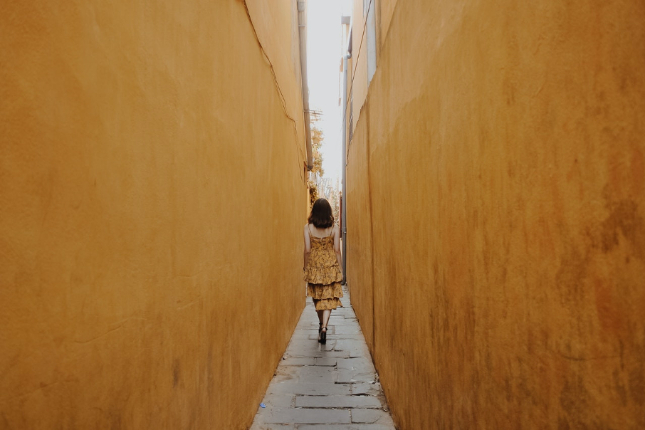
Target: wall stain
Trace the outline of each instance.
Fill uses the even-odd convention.
[[[632,397],[639,406],[645,405],[645,376],[643,371],[643,367],[631,370],[629,377],[629,387],[630,393]]]
[[[564,417],[559,417],[558,422],[558,430],[570,430],[570,427],[568,422],[566,418]]]
[[[120,430],[123,428],[122,417],[122,411],[121,411],[117,409],[109,412],[110,430]]]
[[[584,299],[585,293],[583,283],[587,276],[590,259],[588,252],[584,254],[574,247],[571,247],[564,255],[561,259],[560,266],[556,274],[556,281],[562,295],[563,303],[568,304],[575,305]]]
[[[569,424],[572,422],[576,423],[575,428],[580,428],[581,422],[583,418],[589,410],[589,394],[580,375],[574,375],[572,379],[566,379],[560,394],[560,401],[561,409],[567,416]]]
[[[175,359],[173,362],[172,372],[173,374],[173,388],[176,388],[178,385],[180,377],[180,364],[179,360]]]
[[[614,384],[614,388],[620,399],[622,405],[625,406],[627,405],[627,394],[626,389],[624,385],[621,380],[620,375],[617,369],[614,369],[612,373]]]
[[[621,234],[632,246],[633,255],[641,260],[645,259],[645,225],[643,217],[639,214],[637,203],[630,199],[624,199],[616,202],[607,201],[606,206],[610,213],[608,217],[600,224],[600,230],[594,238],[594,246],[602,250],[603,254],[611,251],[619,245]],[[605,191],[605,199],[609,200]]]

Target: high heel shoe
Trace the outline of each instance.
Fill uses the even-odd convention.
[[[322,344],[326,344],[326,339],[327,327],[322,327],[321,330],[320,337],[320,341],[318,341]]]

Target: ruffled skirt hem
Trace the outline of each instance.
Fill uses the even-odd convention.
[[[329,285],[319,284],[314,284],[308,283],[307,286],[308,296],[312,297],[316,310],[332,310],[342,306],[340,299],[343,295],[342,287],[340,282],[335,282]]]
[[[325,310],[334,310],[338,307],[342,307],[342,304],[339,298],[333,298],[331,299],[321,299],[319,300],[313,299],[316,311]]]
[[[304,274],[304,280],[309,283],[317,285],[329,285],[337,282],[341,282],[343,277],[342,273],[337,265],[329,268],[317,268],[313,267],[306,270]]]

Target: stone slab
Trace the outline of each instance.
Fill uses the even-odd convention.
[[[353,324],[349,325],[350,324],[346,325],[340,326],[336,328],[336,333],[339,334],[360,334],[362,333],[360,328],[358,324]]]
[[[394,425],[370,424],[360,424],[338,425],[332,425],[324,424],[322,425],[299,425],[297,430],[396,430]]]
[[[250,430],[296,430],[296,426],[293,424],[273,424],[261,423],[259,419],[252,424]]]
[[[311,366],[316,364],[316,357],[305,357],[289,356],[284,358],[280,363],[280,366]]]
[[[326,357],[316,357],[315,360],[315,365],[318,366],[336,366],[339,359],[338,358]]]
[[[268,406],[283,407],[295,407],[295,399],[296,395],[292,394],[267,394],[261,402]],[[263,408],[259,407],[257,412],[261,412]]]
[[[353,371],[352,370],[340,369],[337,373],[336,382],[341,383],[351,384],[356,383],[368,383],[375,382],[377,375],[374,373],[368,373]]]
[[[302,350],[294,350],[289,352],[289,356],[298,357],[331,358],[350,358],[350,351],[323,350],[318,351]]]
[[[387,412],[381,410],[371,409],[352,409],[352,423],[366,423],[370,424],[375,423],[389,425],[393,425],[393,422],[390,416]]]
[[[351,423],[350,410],[333,409],[285,408],[271,408],[262,419],[264,423],[271,424],[282,423],[280,424],[301,423],[305,423],[309,424],[314,423],[328,424],[347,423]]]
[[[381,408],[381,403],[378,398],[371,396],[296,396],[295,402],[295,406],[305,408]]]
[[[340,369],[353,370],[358,372],[369,373],[377,373],[371,360],[365,357],[366,358],[359,358],[337,359],[337,368]]]
[[[270,384],[267,392],[270,393],[284,394],[305,395],[350,395],[350,386],[347,384],[323,384],[309,383],[287,382],[282,383]]]
[[[368,382],[366,383],[356,383],[351,385],[351,391],[352,395],[378,395],[383,393],[381,385],[377,382],[372,383]]]

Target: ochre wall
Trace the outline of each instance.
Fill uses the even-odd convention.
[[[378,37],[379,42],[378,47],[380,48],[383,44],[386,39],[387,39],[387,35],[394,11],[396,6],[397,0],[372,0],[375,4],[376,9],[377,13],[377,26],[379,34]]]
[[[349,148],[351,159],[348,159],[347,178],[347,226],[348,230],[346,247],[347,257],[346,267],[348,284],[351,288],[352,303],[359,303],[354,308],[367,344],[372,349],[374,332],[373,309],[373,295],[374,291],[371,287],[373,282],[372,226],[371,209],[372,203],[368,185],[370,180],[370,175],[367,155],[368,151],[368,140],[365,132],[355,135]]]
[[[353,303],[369,342],[393,414],[401,429],[487,428],[492,429],[638,429],[645,428],[645,125],[645,4],[637,2],[582,0],[548,2],[415,0],[397,3],[374,77],[348,153],[348,278]]]
[[[274,74],[278,87],[285,90],[280,93],[284,99],[283,104],[286,114],[298,125],[293,129],[297,135],[298,142],[305,142],[305,137],[301,87],[302,83],[299,44],[299,36],[297,0],[281,0],[277,1],[246,0],[247,9],[260,43],[270,62],[270,66]],[[303,143],[301,147],[304,156],[305,147]]]
[[[272,15],[253,14],[258,27],[275,29],[276,34],[261,42],[268,52],[265,58],[243,1],[176,1],[163,3],[75,1],[65,3],[4,2],[0,9],[0,339],[0,429],[247,429],[304,305],[301,275],[301,231],[307,200],[304,178],[304,141],[297,38],[293,40],[296,1],[272,2]],[[262,2],[249,0],[249,10],[262,10]]]
[[[364,16],[364,7],[362,1],[356,0],[354,2],[352,21],[352,53],[351,64],[348,68],[353,80],[348,88],[348,99],[350,90],[352,92],[353,106],[348,105],[348,109],[352,108],[353,114],[353,126],[355,128],[360,116],[360,109],[364,102],[367,95],[368,86],[367,77],[367,65],[366,16]]]

